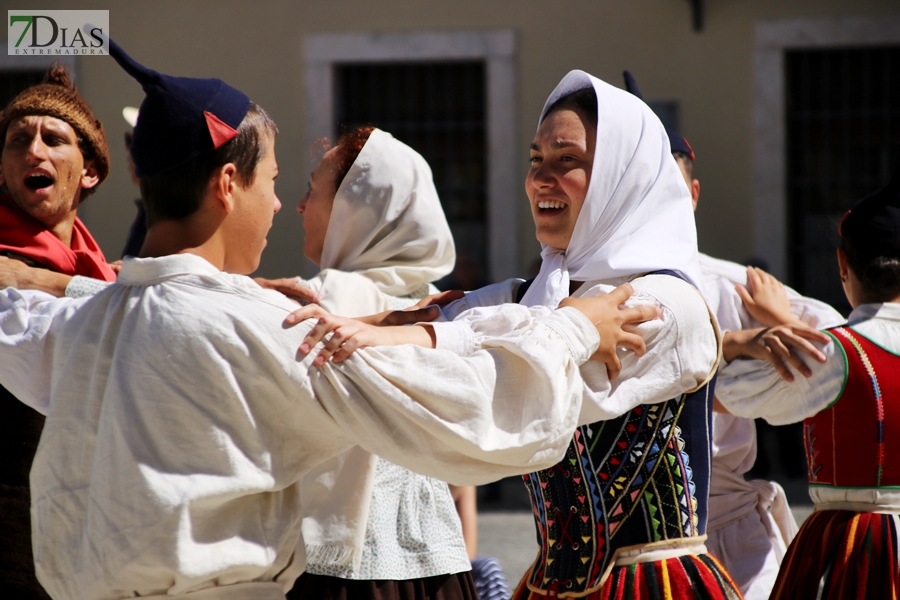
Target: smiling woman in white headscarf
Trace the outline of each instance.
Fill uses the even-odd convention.
[[[533,506],[540,551],[512,598],[516,600],[554,597],[603,598],[741,598],[734,584],[704,546],[710,469],[710,413],[719,347],[716,325],[695,286],[700,282],[695,228],[689,193],[670,151],[667,134],[656,116],[642,101],[583,72],[573,70],[560,83],[545,103],[533,143],[526,188],[539,241],[543,244],[541,273],[530,283],[504,282],[472,293],[443,311],[456,322],[434,324],[439,348],[474,349],[491,322],[509,320],[514,308],[487,306],[517,300],[528,307],[556,307],[563,299],[601,295],[628,280],[636,292],[625,305],[646,304],[658,306],[662,319],[638,325],[648,348],[643,356],[621,351],[621,374],[611,383],[602,364],[581,367],[587,387],[582,419],[564,460],[553,468],[524,476]]]
[[[538,238],[543,247],[541,271],[523,300],[525,304],[556,305],[569,294],[568,283],[604,280],[667,269],[673,270],[695,285],[700,281],[695,225],[689,203],[680,202],[688,193],[669,149],[667,136],[656,117],[644,103],[603,82],[580,71],[573,71],[562,80],[546,103],[531,151],[531,167],[526,183]],[[590,109],[598,112],[584,123],[581,115]],[[573,175],[582,161],[587,177]],[[594,137],[579,138],[589,132]]]
[[[452,271],[455,261],[454,245],[427,162],[416,151],[381,130],[368,127],[349,131],[323,158],[310,177],[310,189],[297,208],[304,217],[304,254],[323,270],[306,284],[321,295],[320,305],[333,314],[354,317],[408,307],[437,290],[431,283]],[[475,598],[468,557],[453,499],[445,482],[419,475],[357,448],[321,465],[304,479],[302,503],[304,507],[303,533],[307,554],[307,569],[287,597],[308,598]]]

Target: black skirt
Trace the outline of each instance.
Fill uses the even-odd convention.
[[[304,573],[297,580],[293,588],[287,595],[288,600],[479,600],[471,573],[467,572],[407,580],[354,580]]]
[[[42,600],[50,599],[37,580],[35,574],[31,537],[29,473],[44,423],[44,417],[18,400],[6,388],[0,387],[0,488],[0,598],[14,600]]]

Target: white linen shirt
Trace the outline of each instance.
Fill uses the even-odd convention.
[[[700,266],[703,279],[702,292],[710,307],[716,315],[722,332],[758,328],[764,326],[749,314],[735,288],[736,284],[747,285],[747,267],[732,262],[714,258],[700,253]],[[756,428],[752,418],[744,418],[729,414],[713,412],[713,454],[714,466],[720,466],[740,476],[749,471],[755,462],[757,454]],[[790,287],[785,287],[793,315],[811,327],[816,328],[834,327],[845,322],[844,317],[829,305],[815,299],[802,296]],[[721,377],[717,387],[717,397],[722,384]]]
[[[605,364],[590,360],[580,368],[585,383],[583,408],[579,425],[615,418],[642,404],[664,402],[701,385],[710,377],[718,362],[718,340],[709,310],[699,292],[687,282],[669,275],[648,275],[583,283],[571,297],[595,297],[609,293],[619,285],[630,281],[634,291],[624,306],[653,306],[659,309],[661,317],[636,326],[646,345],[646,352],[640,359],[631,351],[619,349],[622,370],[616,380],[609,382]],[[438,348],[447,348],[462,356],[481,348],[484,340],[503,331],[509,331],[530,324],[530,319],[552,313],[548,307],[528,307],[517,304],[500,304],[513,302],[521,280],[513,279],[470,292],[462,299],[450,304],[442,310],[442,318],[454,320],[433,323]]]
[[[0,291],[0,382],[21,400],[48,416],[31,474],[34,556],[39,580],[53,597],[77,600],[191,594],[191,599],[282,598],[304,566],[299,480],[314,465],[356,444],[408,468],[461,484],[475,484],[551,466],[563,456],[580,413],[582,382],[578,367],[597,349],[597,331],[579,311],[563,308],[514,333],[488,340],[468,358],[409,345],[361,350],[342,365],[310,366],[316,350],[301,359],[296,350],[313,321],[285,330],[281,321],[296,306],[276,293],[262,290],[250,278],[222,273],[200,257],[184,254],[152,259],[126,258],[117,282],[86,300],[54,299],[38,292]]]
[[[798,422],[825,409],[839,397],[845,381],[847,364],[843,352],[831,341],[825,344],[816,344],[828,358],[824,364],[807,357],[803,359],[813,373],[808,379],[792,369],[796,380],[792,383],[783,380],[768,362],[755,360],[735,360],[721,370],[716,395],[728,410],[738,416],[758,416],[776,425]],[[900,303],[863,304],[851,312],[848,323],[853,330],[892,353],[900,355]]]

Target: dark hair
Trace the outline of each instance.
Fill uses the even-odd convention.
[[[238,128],[238,135],[218,149],[203,154],[151,177],[140,178],[140,188],[146,211],[147,227],[161,221],[186,219],[198,210],[214,172],[228,163],[233,163],[237,170],[237,182],[245,188],[253,183],[257,166],[265,154],[267,141],[277,135],[278,129],[271,117],[258,105],[251,102],[250,108]]]
[[[366,125],[368,126],[358,126],[343,133],[338,140],[335,146],[336,150],[336,156],[338,163],[335,175],[335,189],[339,188],[350,168],[355,161],[371,134],[375,127]]]
[[[848,237],[841,237],[841,246],[847,256],[848,264],[850,268],[863,285],[864,289],[873,301],[880,302],[890,301],[900,295],[900,256],[865,256]]]
[[[675,159],[683,163],[687,172],[689,177],[693,177],[693,170],[694,162],[691,158],[689,154],[681,151],[673,151],[672,154]]]
[[[593,87],[588,87],[565,95],[553,102],[541,119],[542,122],[553,113],[557,111],[566,109],[575,111],[583,119],[589,123],[596,129],[598,124],[598,105],[596,93]]]

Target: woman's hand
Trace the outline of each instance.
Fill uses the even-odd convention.
[[[603,296],[588,298],[565,298],[558,307],[572,307],[578,309],[593,322],[600,336],[600,346],[591,358],[606,364],[609,379],[614,380],[621,372],[621,363],[617,353],[617,348],[622,347],[632,351],[640,358],[647,350],[643,339],[634,328],[638,324],[660,317],[657,307],[639,306],[623,309],[621,305],[630,298],[634,291],[631,285],[626,283],[616,288],[610,293]]]
[[[465,293],[461,290],[448,290],[425,296],[410,309],[426,308],[431,305],[436,305],[440,307],[443,307],[452,302],[464,297]]]
[[[748,286],[739,285],[734,286],[751,316],[767,327],[775,327],[781,325],[802,325],[801,321],[792,314],[790,303],[784,285],[775,277],[759,268],[747,267]]]
[[[464,292],[457,290],[452,290],[426,296],[414,305],[403,310],[393,310],[362,317],[356,319],[370,325],[382,327],[387,326],[398,326],[432,321],[438,317],[440,313],[439,308],[464,296]]]
[[[271,289],[283,294],[290,299],[296,302],[318,303],[321,299],[319,294],[302,283],[302,279],[298,277],[274,279],[268,279],[259,277],[253,279],[257,284],[266,289]]]
[[[310,353],[315,345],[324,340],[323,348],[314,360],[314,364],[321,365],[330,359],[338,363],[344,361],[358,349],[370,346],[412,344],[433,348],[435,344],[434,336],[430,327],[381,327],[364,322],[358,319],[339,317],[328,312],[317,304],[310,304],[290,314],[284,321],[288,327],[314,317],[319,320],[308,333],[298,349],[298,353],[304,356]]]
[[[363,322],[377,326],[396,326],[434,321],[440,314],[439,308],[444,306],[464,296],[464,292],[457,290],[451,290],[426,296],[414,305],[406,309],[389,311],[359,318]]]
[[[802,355],[809,356],[821,363],[826,362],[827,357],[810,342],[828,343],[829,338],[826,334],[805,325],[800,324],[795,326],[781,325],[773,327],[725,333],[723,341],[723,356],[726,361],[730,362],[736,359],[757,359],[769,362],[783,379],[789,382],[794,382],[794,376],[788,365],[792,366],[807,378],[813,373],[803,360]]]

